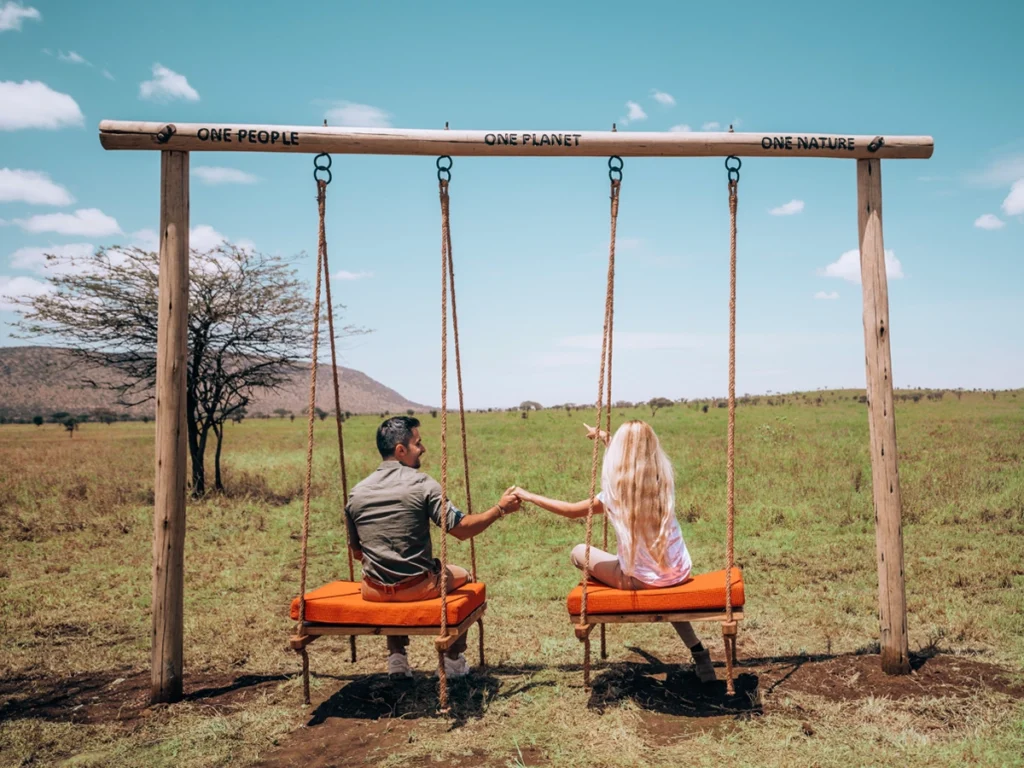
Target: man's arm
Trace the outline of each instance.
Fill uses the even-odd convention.
[[[348,537],[348,545],[354,559],[361,562],[362,558],[361,546],[359,540],[358,533],[347,508],[346,508],[344,516]]]

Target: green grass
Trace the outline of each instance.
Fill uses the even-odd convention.
[[[495,683],[476,692],[483,712],[452,729],[435,717],[411,718],[408,737],[375,758],[394,766],[441,758],[503,764],[735,765],[1019,764],[1024,750],[1024,716],[1019,702],[983,690],[967,701],[943,696],[835,701],[797,692],[764,700],[764,714],[703,727],[680,718],[680,739],[654,744],[647,713],[628,697],[598,711],[580,686],[580,649],[565,615],[564,596],[577,580],[567,553],[582,538],[584,526],[529,508],[494,525],[478,540],[479,574],[488,584],[487,646]],[[86,425],[71,439],[57,426],[0,426],[0,658],[0,706],[74,677],[122,678],[148,671],[153,467],[153,424]],[[877,639],[877,584],[866,414],[854,391],[786,397],[785,405],[743,405],[737,412],[737,558],[744,567],[748,599],[740,656],[766,658],[805,654],[841,654],[869,648]],[[969,655],[1021,672],[1024,658],[1024,393],[1002,393],[897,405],[910,647]],[[294,675],[298,663],[287,647],[287,603],[297,590],[305,424],[274,419],[230,426],[224,447],[228,493],[189,506],[186,552],[185,676]],[[259,687],[258,694],[224,707],[190,701],[133,721],[79,724],[38,716],[12,716],[0,725],[0,764],[139,765],[247,765],[309,719],[293,676]],[[543,411],[524,420],[514,413],[469,415],[474,501],[483,510],[511,483],[560,498],[584,498],[590,482],[590,451],[580,422],[593,414]],[[725,409],[676,406],[651,417],[648,410],[614,411],[614,423],[636,416],[652,422],[677,469],[677,515],[698,571],[724,567]],[[318,421],[310,567],[312,585],[347,573],[333,423]],[[315,697],[331,695],[344,681],[383,669],[383,640],[361,639],[359,663],[347,664],[347,642],[323,639],[311,647]],[[609,632],[611,662],[623,662],[635,646],[669,662],[687,660],[670,627],[617,627]],[[379,418],[366,416],[345,423],[350,477],[360,479],[378,464],[372,437]],[[425,470],[438,476],[440,420],[424,414]],[[452,419],[452,496],[464,499],[456,419]],[[413,641],[411,659],[424,671],[433,663],[429,640]],[[469,565],[469,545],[451,542],[451,560]],[[714,648],[721,646],[716,625],[697,629]],[[804,721],[813,724],[813,738],[800,733]]]

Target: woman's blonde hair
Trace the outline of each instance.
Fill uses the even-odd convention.
[[[643,545],[658,564],[664,566],[674,517],[674,478],[672,466],[653,429],[644,421],[632,420],[621,425],[615,433],[605,454],[602,472],[602,491],[615,509],[629,537],[628,541],[619,541],[618,545],[627,565],[626,574],[632,576],[635,566],[637,545]]]

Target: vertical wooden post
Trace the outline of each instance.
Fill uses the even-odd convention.
[[[897,462],[897,448],[891,361],[889,315],[882,221],[881,161],[874,159],[857,160],[858,219],[863,305],[869,422],[879,593],[880,646],[883,671],[888,674],[905,674],[910,673],[906,612],[901,514],[901,500]]]
[[[156,388],[156,462],[152,588],[152,657],[151,698],[154,703],[179,701],[183,691],[183,553],[186,517],[186,370],[189,281],[189,153],[177,151],[161,151],[161,164],[159,297]]]

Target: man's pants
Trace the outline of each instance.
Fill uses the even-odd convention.
[[[393,594],[378,590],[364,580],[361,583],[361,592],[363,599],[373,602],[412,602],[440,598],[440,572],[433,577],[426,579],[418,584]],[[465,569],[454,565],[448,565],[448,594],[470,581],[470,575]],[[390,636],[386,637],[389,654],[398,653],[405,655],[409,641],[409,636]],[[446,655],[453,660],[465,652],[468,638],[464,633],[448,650]]]

